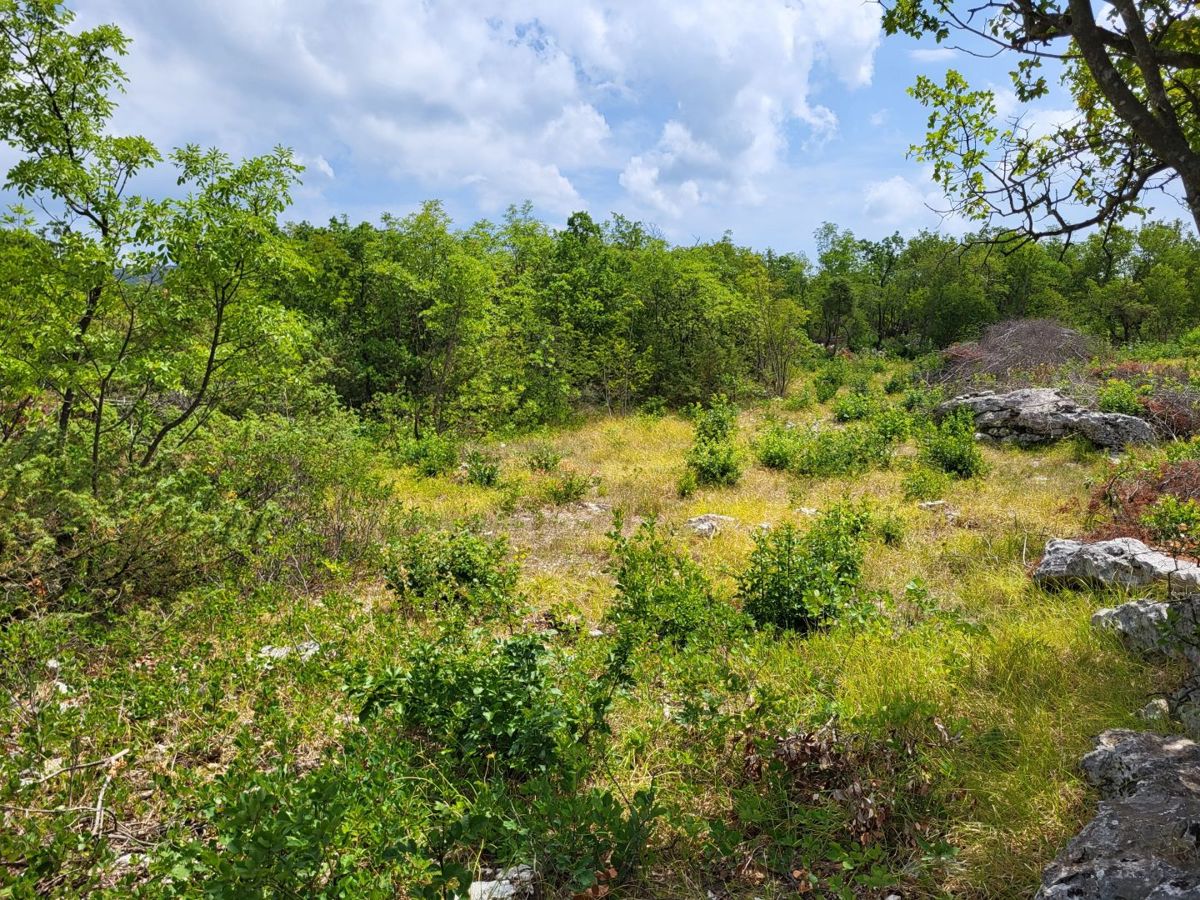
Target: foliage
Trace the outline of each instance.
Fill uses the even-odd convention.
[[[959,478],[968,478],[982,474],[987,468],[975,437],[974,418],[969,409],[960,407],[941,421],[926,428],[919,436],[922,461],[927,465]]]
[[[951,486],[951,479],[948,474],[940,469],[920,465],[913,468],[906,473],[903,480],[904,498],[911,500],[934,500],[941,499],[949,490]]]
[[[708,408],[696,410],[695,441],[686,458],[687,467],[694,474],[697,485],[728,486],[736,484],[742,474],[741,454],[735,444],[737,410],[722,396],[718,396]]]
[[[555,505],[561,506],[577,502],[586,497],[593,485],[593,479],[585,474],[573,471],[567,471],[556,476],[549,481],[545,488],[545,494],[548,501]]]
[[[833,621],[853,601],[862,574],[863,538],[871,518],[865,508],[842,502],[822,514],[805,534],[800,534],[794,526],[786,524],[757,535],[747,569],[738,577],[738,595],[746,612],[761,626],[770,625],[806,633]]]
[[[501,469],[500,465],[496,458],[478,449],[472,449],[465,456],[464,463],[468,482],[477,486],[490,488],[498,485],[500,481]]]
[[[548,444],[539,444],[532,449],[527,458],[527,462],[530,469],[535,472],[546,473],[554,472],[559,466],[563,458],[561,454]]]
[[[1143,516],[1142,520],[1158,543],[1174,555],[1195,557],[1200,549],[1200,502],[1193,498],[1182,500],[1174,496],[1166,495],[1159,498],[1156,502]]]
[[[447,530],[419,528],[393,543],[388,549],[385,568],[389,587],[421,607],[437,611],[462,610],[474,615],[485,616],[505,615],[511,612],[516,600],[515,592],[519,571],[518,566],[511,559],[507,540],[503,537],[489,538],[478,534],[466,525]]]
[[[832,405],[833,416],[838,421],[842,422],[857,421],[869,418],[875,413],[877,408],[875,400],[868,394],[855,391],[850,392],[837,398]]]
[[[536,636],[518,636],[481,646],[462,641],[460,634],[452,634],[438,641],[414,643],[404,663],[377,674],[359,674],[349,687],[364,721],[389,711],[408,734],[429,744],[430,751],[460,770],[479,776],[528,777],[551,769],[580,730],[579,712],[565,703],[554,686],[548,650]]]
[[[1117,379],[1110,379],[1101,386],[1098,395],[1098,406],[1101,411],[1109,413],[1119,413],[1127,415],[1136,416],[1143,413],[1143,409],[1140,399],[1141,393],[1128,381]]]

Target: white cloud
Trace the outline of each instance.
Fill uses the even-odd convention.
[[[814,84],[832,77],[851,89],[870,83],[879,36],[878,11],[871,4],[829,0],[648,0],[639,4],[600,0],[300,0],[91,0],[80,13],[85,22],[117,21],[135,41],[127,64],[133,89],[123,100],[117,124],[169,146],[191,139],[217,143],[235,153],[260,152],[281,141],[309,160],[310,178],[376,170],[390,173],[397,185],[431,194],[468,187],[485,212],[527,197],[553,215],[586,205],[579,185],[604,180],[624,188],[632,202],[664,215],[683,216],[702,203],[761,203],[773,175],[787,166],[796,142],[828,139],[838,128],[837,116],[814,98]]]
[[[946,62],[955,58],[957,54],[955,50],[949,47],[935,47],[931,48],[917,48],[910,51],[909,55],[912,60],[923,63],[937,63]]]

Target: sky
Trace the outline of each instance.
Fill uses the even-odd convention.
[[[352,222],[411,212],[425,199],[440,199],[459,225],[501,217],[508,205],[530,199],[541,219],[558,226],[576,209],[602,219],[614,212],[652,224],[677,244],[717,239],[728,230],[739,244],[811,252],[814,229],[829,220],[869,238],[933,227],[959,234],[964,225],[935,212],[946,206],[923,165],[908,157],[907,148],[924,135],[926,111],[905,93],[920,72],[938,76],[953,65],[983,84],[999,82],[1005,71],[943,49],[881,34],[878,7],[867,0],[148,0],[76,0],[79,26],[113,21],[133,40],[124,64],[130,83],[113,122],[116,131],[145,135],[164,149],[195,141],[244,157],[288,145],[307,168],[287,219],[320,222],[345,213]],[[166,169],[154,176],[163,192],[174,182]],[[1061,116],[1051,103],[1039,115]]]

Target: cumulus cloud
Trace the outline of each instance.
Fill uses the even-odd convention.
[[[837,116],[817,99],[816,85],[834,80],[851,89],[870,83],[879,36],[878,13],[871,5],[832,0],[650,0],[637,4],[602,0],[323,0],[91,0],[80,13],[85,22],[117,21],[134,39],[127,65],[134,88],[123,102],[118,123],[169,146],[187,140],[211,141],[238,153],[259,152],[280,141],[292,145],[309,163],[310,180],[348,171],[380,171],[427,193],[466,189],[486,212],[526,197],[554,215],[587,205],[582,187],[607,180],[637,206],[668,216],[685,216],[699,204],[761,202],[770,176],[786,165],[797,141],[825,139],[838,129]]]

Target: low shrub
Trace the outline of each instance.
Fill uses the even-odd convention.
[[[773,626],[807,633],[835,619],[854,598],[862,573],[864,535],[871,519],[865,508],[844,502],[833,507],[818,518],[806,533],[800,534],[794,526],[787,524],[757,535],[748,566],[738,579],[738,596],[746,613],[760,626]]]
[[[872,428],[882,439],[892,444],[901,443],[909,437],[912,431],[912,417],[903,409],[889,405],[877,411],[870,420]]]
[[[564,456],[548,444],[539,444],[532,449],[527,458],[528,467],[534,472],[547,473],[555,472]]]
[[[399,445],[398,454],[402,462],[413,467],[422,477],[434,477],[448,473],[459,464],[459,447],[451,435],[429,433],[418,439],[411,439]]]
[[[693,472],[697,485],[716,486],[731,486],[737,483],[741,476],[742,470],[741,456],[734,443],[736,431],[736,409],[723,397],[717,397],[708,408],[695,410],[695,442],[686,457],[686,465]]]
[[[813,391],[807,387],[803,387],[787,395],[783,402],[783,408],[788,411],[797,412],[809,409],[815,401]]]
[[[837,357],[825,362],[818,370],[813,380],[813,386],[816,398],[819,403],[827,403],[835,396],[840,388],[846,383],[849,372],[849,367],[844,359]]]
[[[832,406],[832,412],[835,419],[842,422],[857,421],[867,419],[877,411],[877,405],[874,400],[868,393],[852,392],[836,398]]]
[[[447,530],[417,530],[392,543],[388,549],[385,570],[388,586],[420,607],[438,610],[460,610],[484,617],[510,613],[516,602],[515,590],[519,571],[517,564],[510,559],[509,545],[504,537],[488,538],[478,534],[465,525]]]
[[[545,487],[545,496],[549,503],[561,506],[580,501],[587,495],[593,484],[593,478],[578,472],[570,471],[561,474],[550,481]]]
[[[925,429],[919,437],[922,461],[930,467],[939,469],[955,477],[967,478],[983,474],[986,468],[984,459],[975,438],[974,417],[970,410],[960,407],[941,421]]]
[[[895,395],[903,392],[911,385],[911,379],[901,372],[893,372],[884,385],[884,391],[889,395]]]
[[[1140,401],[1141,393],[1130,382],[1118,379],[1109,379],[1099,390],[1097,400],[1099,409],[1104,412],[1137,416],[1143,414],[1144,410]]]
[[[1193,498],[1183,499],[1169,495],[1160,497],[1142,516],[1142,522],[1149,530],[1156,544],[1175,556],[1200,557],[1200,502]]]
[[[551,770],[561,758],[561,752],[575,740],[581,728],[580,710],[566,702],[550,674],[549,652],[538,637],[524,634],[478,646],[455,631],[440,640],[418,642],[410,649],[403,664],[376,675],[357,674],[350,681],[350,693],[358,701],[362,721],[391,710],[402,729],[456,769],[481,777],[498,776],[528,777]]]
[[[498,485],[500,480],[501,468],[496,458],[477,449],[472,449],[465,457],[466,476],[468,482],[477,486],[490,488]]]
[[[610,535],[615,566],[616,595],[605,616],[605,621],[621,632],[633,635],[638,643],[648,640],[681,648],[693,641],[718,642],[738,618],[733,610],[714,598],[711,585],[701,570],[687,555],[672,547],[659,531],[653,520],[642,524],[630,538],[623,537],[616,527]]]
[[[759,463],[770,469],[785,470],[793,465],[799,448],[800,436],[797,429],[780,423],[772,423],[758,435],[753,444],[753,448]]]
[[[888,466],[891,458],[892,444],[885,437],[865,423],[855,423],[842,429],[813,430],[799,436],[796,450],[790,468],[796,474],[809,477],[830,477],[859,474],[872,468]]]
[[[951,478],[943,471],[922,465],[914,468],[905,474],[902,484],[906,499],[917,501],[937,500],[942,498],[949,490],[951,486]]]

